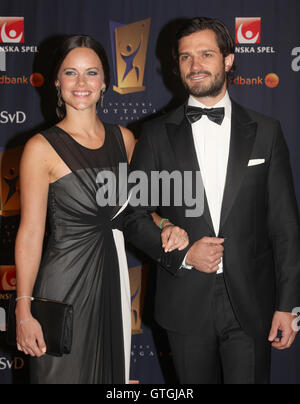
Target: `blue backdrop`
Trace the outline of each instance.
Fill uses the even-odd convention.
[[[298,116],[300,108],[300,27],[299,22],[300,0],[251,0],[209,0],[111,0],[106,2],[95,0],[0,0],[0,178],[0,291],[0,330],[0,383],[26,383],[28,366],[25,358],[5,345],[5,313],[9,295],[15,287],[14,262],[14,242],[19,220],[18,177],[18,165],[23,144],[32,134],[51,125],[55,119],[55,96],[49,82],[49,67],[51,63],[51,53],[60,37],[65,34],[82,33],[92,35],[102,43],[109,57],[112,74],[112,84],[105,98],[103,111],[99,111],[103,120],[129,126],[138,137],[141,121],[176,105],[182,101],[182,91],[170,69],[170,37],[183,17],[206,16],[221,18],[236,36],[236,59],[238,67],[235,81],[230,90],[231,96],[241,104],[277,118],[281,121],[290,150],[298,201],[300,201],[300,142]],[[147,261],[137,253],[129,252],[128,257],[131,273],[133,316],[132,378],[144,383],[160,383],[175,381],[168,345],[162,332],[152,320],[155,269],[141,264]],[[300,343],[298,338],[290,351],[273,353],[272,383],[300,383]]]

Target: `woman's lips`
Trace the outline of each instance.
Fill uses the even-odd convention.
[[[91,92],[87,91],[73,91],[73,95],[77,97],[81,97],[80,98],[84,97],[84,98],[89,96],[90,94],[91,96]]]

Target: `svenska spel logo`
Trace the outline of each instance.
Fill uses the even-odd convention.
[[[0,43],[24,43],[25,39],[24,30],[24,17],[0,17]]]
[[[236,17],[236,24],[235,28],[236,34],[236,44],[261,44],[261,17],[253,17],[249,18],[241,17]]]

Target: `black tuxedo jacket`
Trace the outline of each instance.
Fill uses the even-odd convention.
[[[221,214],[220,233],[215,235],[206,198],[204,215],[194,218],[186,217],[185,212],[188,206],[177,207],[172,203],[167,207],[130,208],[125,220],[125,235],[128,241],[146,253],[159,264],[156,297],[156,318],[160,325],[169,330],[181,333],[201,332],[211,303],[216,274],[207,274],[194,270],[181,269],[181,265],[188,250],[193,243],[205,236],[217,236],[228,238],[224,244],[224,274],[230,298],[236,315],[242,327],[250,335],[268,335],[275,310],[289,312],[300,305],[300,227],[298,211],[289,159],[289,153],[278,121],[244,108],[232,102],[232,128],[227,177]],[[184,114],[184,105],[171,113],[146,124],[135,151],[131,166],[132,170],[144,170],[150,177],[151,171],[200,171],[195,149],[191,126]],[[150,214],[158,208],[160,216],[168,219],[188,232],[190,239],[190,245],[186,250],[165,254],[162,248],[160,231],[154,223]],[[265,159],[265,164],[248,166],[250,159]]]

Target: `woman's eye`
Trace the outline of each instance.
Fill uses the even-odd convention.
[[[75,72],[73,71],[67,71],[64,73],[68,76],[76,75],[75,74]]]
[[[88,75],[94,76],[98,75],[98,72],[96,71],[91,71],[87,73],[90,74]]]

